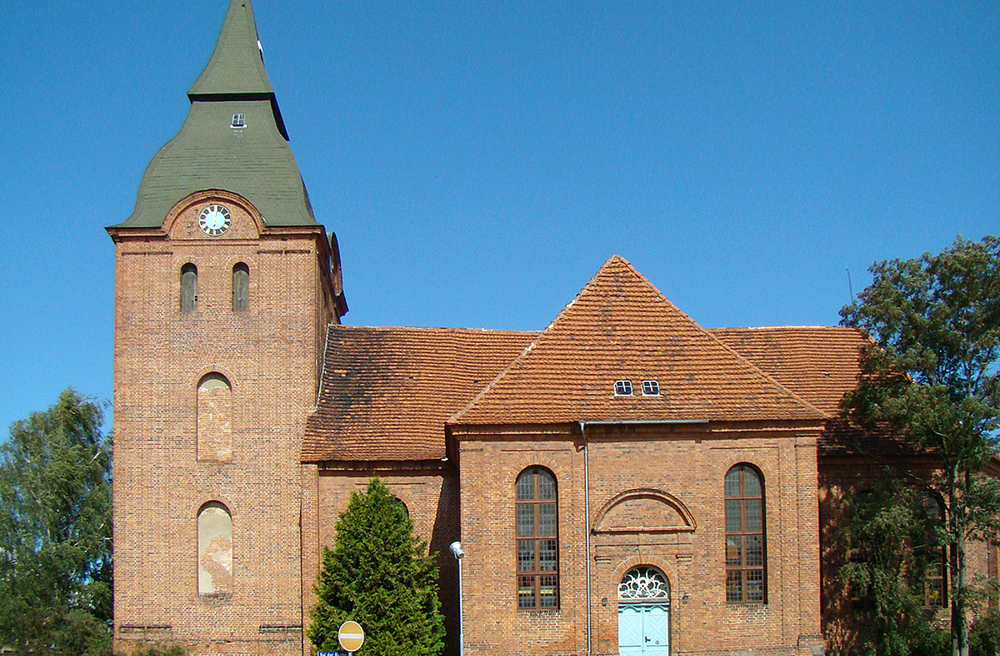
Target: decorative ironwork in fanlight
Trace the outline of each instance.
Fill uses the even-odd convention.
[[[618,599],[625,600],[669,599],[669,586],[663,574],[653,568],[643,567],[637,567],[628,571],[621,581],[618,587]]]

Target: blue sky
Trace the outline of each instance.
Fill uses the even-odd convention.
[[[960,233],[973,240],[1000,230],[1000,2],[413,2],[256,0],[255,11],[266,63],[318,219],[339,236],[351,323],[542,329],[613,253],[623,255],[677,305],[704,326],[836,324],[840,307],[849,301],[848,268],[857,293],[870,279],[865,269],[877,260],[941,251]],[[185,93],[211,55],[227,0],[76,3],[0,1],[0,231],[0,426],[49,406],[66,386],[109,401],[112,393],[113,247],[103,228],[130,215],[141,173],[158,148],[178,131],[189,107]]]

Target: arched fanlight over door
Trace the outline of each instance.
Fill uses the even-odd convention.
[[[656,569],[649,567],[637,567],[628,571],[622,579],[618,587],[618,599],[626,601],[662,600],[670,600],[669,585],[665,576]]]

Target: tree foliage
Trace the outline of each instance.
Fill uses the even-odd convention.
[[[834,537],[838,551],[848,556],[848,562],[839,569],[838,578],[845,595],[839,638],[831,648],[834,653],[865,653],[883,656],[909,656],[913,654],[942,654],[937,646],[939,632],[932,623],[933,609],[925,608],[925,577],[929,567],[940,562],[941,550],[947,539],[943,534],[940,517],[930,511],[922,490],[907,486],[890,475],[874,490],[859,492],[852,490],[841,509],[846,520],[839,525]]]
[[[997,430],[1000,425],[1000,379],[997,372],[1000,353],[1000,238],[986,236],[980,243],[959,239],[939,255],[925,254],[918,259],[883,261],[872,266],[873,282],[841,313],[844,323],[864,330],[875,342],[862,353],[862,376],[857,390],[848,398],[849,417],[867,430],[888,431],[903,438],[919,450],[934,456],[940,464],[940,473],[933,482],[945,501],[950,552],[952,653],[963,656],[968,654],[967,608],[971,595],[966,566],[966,540],[994,535],[1000,504],[998,479],[983,475],[996,456]]]
[[[402,505],[379,478],[370,480],[366,493],[354,493],[336,526],[337,538],[333,549],[324,548],[322,569],[314,588],[319,601],[311,611],[310,640],[320,651],[337,649],[337,630],[344,621],[353,620],[361,625],[366,634],[363,652],[369,656],[385,656],[403,654],[410,656],[432,656],[440,653],[444,646],[444,626],[438,596],[438,569],[434,554],[427,554],[427,545],[415,536],[413,526]]]
[[[0,644],[17,654],[92,655],[111,652],[109,628],[112,617],[111,472],[110,440],[101,433],[103,414],[99,406],[67,389],[50,409],[11,424],[9,438],[0,447],[0,600]]]

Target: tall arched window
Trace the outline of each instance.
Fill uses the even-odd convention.
[[[232,292],[232,311],[249,311],[249,268],[247,264],[241,262],[234,265],[233,269]]]
[[[214,501],[203,504],[198,513],[198,595],[230,596],[233,589],[233,560],[232,521],[230,512],[224,504]]]
[[[728,603],[764,603],[766,599],[766,564],[764,485],[763,477],[758,470],[750,465],[741,463],[732,467],[725,476],[726,598]]]
[[[946,574],[947,568],[946,547],[940,544],[934,535],[928,535],[924,546],[927,560],[925,573],[924,590],[925,606],[932,608],[942,608],[947,606],[947,585]],[[925,496],[924,505],[928,529],[933,530],[934,527],[943,525],[945,518],[944,506],[940,499],[932,493]]]
[[[531,467],[521,472],[516,481],[516,514],[518,607],[524,609],[558,609],[558,545],[557,522],[557,492],[556,479],[552,473],[540,467]]]
[[[199,382],[197,393],[197,460],[204,461],[228,462],[232,460],[232,388],[227,378],[221,374],[211,373],[204,376]]]
[[[192,312],[196,310],[197,306],[197,267],[191,263],[184,264],[181,269],[180,292],[180,310],[183,312]]]

